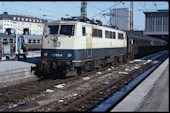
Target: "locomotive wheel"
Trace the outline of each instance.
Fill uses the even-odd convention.
[[[42,78],[46,77],[45,78],[49,76],[50,74],[50,63],[49,63],[46,61],[39,61],[36,66],[35,74],[39,77]]]
[[[83,68],[81,67],[77,67],[77,74],[79,75],[85,73]]]

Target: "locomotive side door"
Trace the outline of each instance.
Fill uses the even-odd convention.
[[[134,40],[132,38],[128,37],[127,36],[127,41],[128,41],[127,43],[127,47],[128,51],[127,49],[128,54],[128,58],[133,58],[134,56],[134,49],[133,45],[134,47],[133,43],[134,45]]]
[[[3,47],[3,44],[0,38],[0,61],[2,57],[3,52],[2,54]]]
[[[92,54],[92,28],[90,26],[86,26],[86,49],[87,57],[90,58],[91,58]]]

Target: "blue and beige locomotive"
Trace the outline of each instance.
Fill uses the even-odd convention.
[[[77,21],[73,19],[72,20],[66,19],[62,19],[64,20],[60,20],[48,23],[48,25],[46,26],[42,42],[41,60],[37,63],[35,74],[39,76],[44,76],[42,77],[50,76],[54,77],[61,76],[68,76],[77,75],[87,71],[89,71],[93,69],[97,69],[109,64],[112,64],[116,62],[120,62],[126,59],[127,47],[127,39],[126,32],[116,29],[110,28],[112,27],[102,26],[98,20],[95,24],[95,22],[87,21],[86,22],[82,21]]]
[[[86,21],[76,18],[61,19],[57,21],[49,22],[44,31],[45,31],[42,40],[41,60],[37,64],[35,70],[35,74],[40,77],[45,77],[49,78],[53,77],[55,78],[60,76],[64,77],[67,76],[71,76],[78,75],[85,72],[101,68],[107,65],[110,65],[128,60],[130,58],[138,57],[140,55],[144,55],[160,51],[166,49],[167,42],[165,40],[159,39],[152,37],[146,36],[141,33],[131,32],[127,32],[110,27],[102,25],[100,21],[95,22],[87,19]]]

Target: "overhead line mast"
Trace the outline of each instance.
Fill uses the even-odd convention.
[[[81,1],[81,15],[82,19],[88,18],[87,17],[87,1]]]
[[[133,1],[131,1],[130,4],[130,31],[133,31]]]

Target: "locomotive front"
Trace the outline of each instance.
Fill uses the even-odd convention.
[[[59,21],[57,22],[53,22],[48,24],[45,35],[43,37],[42,43],[41,60],[37,65],[37,69],[39,73],[36,73],[36,74],[44,77],[45,76],[50,76],[54,77],[59,76],[65,76],[68,70],[71,65],[72,60],[74,59],[75,53],[74,48],[75,50],[76,42],[76,38],[77,38],[75,34],[76,34],[76,23],[72,22]]]

